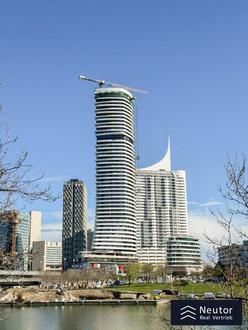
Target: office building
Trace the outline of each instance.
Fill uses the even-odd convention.
[[[30,254],[32,247],[33,241],[41,238],[41,212],[35,211],[29,212],[19,212],[17,217],[16,234],[16,239],[15,243],[18,262],[18,269],[28,270],[28,264],[31,256]],[[8,252],[9,247],[12,234],[12,228],[11,223],[7,218],[6,220],[2,219],[0,223],[0,248],[4,253]]]
[[[218,248],[218,261],[221,266],[226,267],[235,266],[248,269],[248,241],[246,240],[241,244],[233,243],[229,245],[225,246],[222,246]]]
[[[30,238],[29,242],[30,244],[30,248],[31,250],[34,241],[38,241],[41,240],[41,212],[37,211],[31,211],[30,214],[31,221],[30,224]]]
[[[36,241],[33,242],[33,244],[32,271],[61,271],[62,269],[62,244],[59,242]]]
[[[78,256],[79,251],[84,251],[87,247],[87,196],[86,187],[83,181],[77,179],[73,179],[64,183],[63,192],[63,216],[62,239],[62,254],[63,270],[67,269],[77,262]]]
[[[167,271],[173,273],[186,273],[184,274],[198,273],[202,271],[202,267],[201,254],[199,240],[195,238],[188,236],[173,236],[167,238],[166,246],[167,248],[167,252],[166,263]]]
[[[111,260],[127,260],[136,256],[136,229],[135,206],[135,161],[134,138],[134,98],[130,92],[123,88],[111,87],[102,87],[95,90],[96,109],[95,111],[96,117],[96,217],[92,253],[100,255],[106,259],[108,255]]]
[[[173,236],[188,236],[188,230],[187,200],[186,193],[186,180],[185,171],[180,170],[176,171],[171,171],[170,141],[168,141],[168,148],[166,154],[160,162],[146,168],[136,170],[136,205],[137,209],[136,213],[137,219],[137,252],[140,263],[165,263],[167,251],[167,238]]]
[[[91,251],[92,249],[92,245],[93,241],[94,231],[92,229],[88,229],[87,232],[87,251]]]

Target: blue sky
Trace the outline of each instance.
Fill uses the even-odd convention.
[[[85,180],[88,190],[88,200],[91,220],[93,218],[95,173],[94,100],[94,84],[78,81],[79,74],[124,84],[150,91],[147,95],[137,94],[138,136],[140,167],[146,166],[158,161],[165,153],[167,136],[171,135],[173,168],[187,170],[189,211],[199,218],[198,224],[203,224],[209,206],[216,207],[221,200],[217,189],[224,181],[223,161],[227,152],[241,154],[247,151],[247,125],[248,45],[247,41],[248,29],[248,2],[236,0],[187,0],[124,1],[47,1],[10,1],[1,2],[0,19],[0,79],[3,83],[0,89],[0,100],[5,110],[4,119],[13,133],[18,135],[20,148],[25,147],[29,150],[30,160],[38,174],[44,173],[54,192],[61,192],[64,179],[79,178]],[[62,199],[53,204],[37,202],[26,206],[30,209],[39,209],[44,213],[43,222],[47,229],[55,228],[61,221]]]

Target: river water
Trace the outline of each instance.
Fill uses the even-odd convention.
[[[153,330],[172,329],[167,320],[171,319],[169,305],[161,305],[155,306],[151,305],[133,306],[105,306],[87,305],[85,306],[60,306],[34,307],[6,308],[0,311],[0,330],[88,330]],[[234,327],[213,327],[210,329],[234,329]],[[187,326],[182,329],[189,329]],[[198,329],[203,329],[199,327]]]

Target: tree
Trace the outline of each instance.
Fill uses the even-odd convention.
[[[246,251],[242,251],[242,245],[238,244],[236,236],[238,235],[241,238],[248,237],[247,233],[237,228],[235,224],[235,215],[244,216],[246,220],[248,216],[248,191],[247,168],[247,160],[245,156],[240,159],[236,156],[233,160],[228,154],[224,166],[225,167],[226,181],[224,188],[220,188],[220,192],[225,202],[226,207],[224,211],[211,212],[216,218],[221,228],[222,233],[222,237],[219,239],[211,237],[205,233],[208,242],[212,245],[213,249],[212,260],[216,265],[214,274],[218,273],[218,276],[223,278],[226,289],[232,298],[238,297],[243,299],[244,313],[245,320],[247,319],[248,311],[247,299],[248,295],[248,282],[247,280],[248,270],[247,266],[248,262],[248,256]],[[225,259],[220,263],[221,257],[216,264],[216,256],[224,255]],[[244,261],[243,254],[245,258]]]
[[[164,281],[164,279],[167,273],[167,270],[165,265],[157,265],[154,267],[154,271],[153,271],[155,279],[156,279],[156,282],[158,282],[158,278],[162,278],[162,281]]]
[[[125,265],[125,272],[128,279],[129,285],[129,287],[132,281],[137,279],[140,271],[140,264],[136,263],[132,263]]]
[[[240,161],[237,156],[232,161],[231,156],[227,155],[225,165],[226,181],[224,189],[220,188],[220,192],[222,196],[228,204],[228,210],[230,214],[237,214],[242,215],[246,217],[248,216],[248,193],[247,170],[247,158],[243,155]]]
[[[16,137],[12,137],[8,132],[5,134],[1,134],[0,139],[0,209],[4,212],[7,210],[13,210],[15,207],[15,202],[20,199],[30,202],[36,200],[50,201],[51,202],[56,200],[59,196],[53,196],[50,192],[50,185],[46,186],[42,185],[43,175],[34,177],[32,171],[32,166],[28,162],[28,151],[21,151],[16,157],[12,158],[12,149],[15,149],[18,138]]]
[[[232,298],[237,297],[241,297],[246,290],[246,275],[244,278],[244,272],[247,270],[243,263],[240,253],[241,246],[239,244],[235,243],[234,234],[233,214],[229,214],[232,213],[228,207],[227,214],[223,214],[223,212],[212,213],[216,218],[221,228],[222,234],[222,238],[215,238],[211,237],[205,233],[205,236],[208,242],[208,243],[212,245],[213,253],[208,255],[210,259],[215,265],[213,271],[212,276],[218,275],[218,278],[224,279],[224,285]],[[218,261],[217,263],[216,256],[218,256]],[[225,261],[221,261],[222,258]],[[240,289],[242,285],[242,291]]]
[[[142,273],[145,279],[146,283],[150,282],[152,277],[154,273],[154,268],[152,264],[143,264],[142,267]]]
[[[18,224],[18,208],[20,208],[20,201],[29,202],[36,200],[48,201],[52,202],[59,198],[59,196],[53,196],[50,192],[50,186],[42,184],[43,175],[35,176],[32,166],[28,163],[28,151],[23,151],[19,152],[17,144],[18,138],[10,136],[9,132],[2,123],[0,126],[0,223],[4,221],[10,224],[13,232],[15,232],[13,228]],[[15,240],[15,235],[13,234],[9,240],[9,246],[8,251],[2,251],[0,257],[0,268],[3,269],[10,270],[15,269],[17,264],[23,261],[24,255],[16,255]],[[0,109],[0,115],[3,113]],[[29,251],[24,252],[29,254]]]
[[[17,202],[21,199],[28,202],[36,200],[54,201],[60,197],[58,196],[53,196],[50,192],[50,186],[44,186],[40,183],[44,175],[38,176],[33,176],[32,167],[28,162],[28,152],[26,151],[19,152],[13,159],[12,155],[17,144],[18,138],[10,135],[8,130],[5,129],[3,123],[0,123],[0,222],[6,219],[6,215],[9,215],[12,211],[13,218],[7,220],[10,221],[15,217],[17,206]],[[19,263],[23,262],[23,259],[26,258],[25,254],[30,254],[30,250],[22,254],[22,255],[11,252],[10,254],[3,251],[0,245],[0,270],[6,270],[9,272],[10,278],[13,278],[13,272]],[[6,315],[5,311],[1,306],[0,311],[0,320],[5,319]],[[0,116],[2,113],[2,108],[0,104]]]

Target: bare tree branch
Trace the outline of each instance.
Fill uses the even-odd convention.
[[[230,211],[234,214],[240,214],[248,217],[248,195],[247,170],[247,160],[245,156],[242,157],[240,161],[236,155],[233,161],[227,154],[225,164],[226,180],[225,189],[220,188],[221,194],[225,200],[231,202]]]
[[[17,137],[12,137],[7,130],[4,134],[4,130],[1,125],[2,133],[0,139],[0,208],[3,212],[6,210],[10,210],[14,208],[14,204],[20,199],[29,202],[36,200],[48,201],[52,202],[59,198],[59,196],[53,196],[50,192],[50,185],[44,185],[40,183],[44,176],[42,175],[34,177],[32,173],[33,168],[28,162],[28,152],[23,150],[14,160],[11,156],[12,152],[12,147],[16,147]]]
[[[247,158],[243,155],[240,161],[237,156],[232,160],[227,154],[225,165],[226,181],[224,189],[220,188],[220,192],[226,203],[226,207],[225,211],[210,212],[216,219],[220,226],[222,237],[218,238],[219,239],[212,237],[206,233],[204,235],[208,243],[212,245],[214,253],[212,255],[213,259],[219,256],[219,260],[215,265],[215,270],[219,272],[224,281],[223,285],[226,286],[229,293],[232,298],[237,297],[241,298],[245,301],[243,305],[245,320],[248,313],[248,305],[246,301],[248,293],[248,286],[247,277],[248,273],[247,262],[247,258],[244,254],[246,250],[244,246],[237,243],[234,234],[238,233],[240,238],[247,237],[247,233],[241,230],[235,223],[235,216],[238,215],[248,218],[248,191],[247,168]]]

